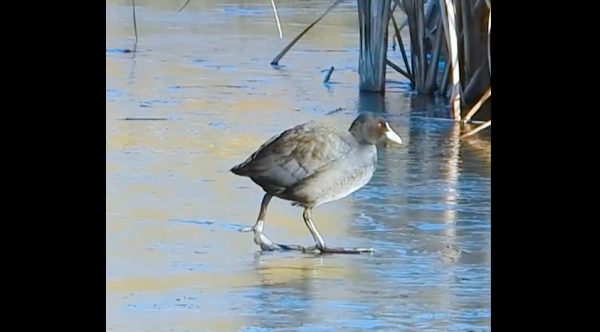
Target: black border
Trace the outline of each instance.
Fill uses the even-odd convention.
[[[18,322],[24,326],[39,324],[45,329],[74,327],[78,330],[106,330],[106,221],[105,142],[106,132],[105,59],[106,3],[98,1],[85,1],[74,3],[47,2],[35,3],[19,3],[19,8],[6,8],[5,13],[12,18],[10,34],[20,32],[14,44],[6,41],[4,51],[17,59],[18,63],[4,62],[5,68],[14,71],[14,80],[4,80],[15,89],[5,96],[13,105],[6,109],[5,128],[11,131],[5,144],[14,150],[5,155],[5,159],[16,172],[5,173],[7,178],[14,181],[13,190],[5,192],[19,201],[20,206],[8,204],[8,209],[15,213],[4,221],[16,229],[4,232],[5,237],[14,241],[9,256],[16,260],[15,264],[5,267],[21,285],[9,287],[18,303],[6,303],[25,311],[26,317]]]

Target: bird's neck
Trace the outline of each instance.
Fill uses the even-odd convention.
[[[350,128],[350,130],[349,130],[351,134],[357,142],[361,145],[366,145],[364,146],[373,145],[372,143],[367,141],[362,134],[358,132],[357,128]]]

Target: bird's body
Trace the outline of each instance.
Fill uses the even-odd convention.
[[[292,201],[298,205],[309,207],[313,207],[342,198],[357,190],[369,182],[375,169],[377,158],[376,146],[367,144],[359,144],[349,131],[342,131],[337,128],[314,122],[309,122],[289,129],[267,141],[245,161],[231,169],[235,174],[249,177],[269,194],[283,199]]]
[[[327,252],[362,252],[358,249],[326,248],[324,241],[311,220],[311,210],[316,206],[343,198],[367,184],[374,173],[377,161],[377,150],[375,144],[383,135],[401,144],[401,139],[383,119],[364,113],[355,120],[349,130],[343,130],[327,125],[315,122],[304,123],[284,131],[268,140],[246,160],[230,170],[237,175],[250,177],[253,181],[264,189],[266,193],[262,203],[258,220],[255,226],[248,229],[255,232],[255,242],[265,249],[273,249],[277,246],[262,233],[267,206],[273,196],[291,201],[305,208],[304,219],[317,244],[316,249]],[[285,248],[290,246],[276,245]]]

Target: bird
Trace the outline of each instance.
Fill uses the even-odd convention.
[[[282,250],[299,250],[304,252],[335,253],[355,254],[375,251],[371,248],[348,248],[327,246],[325,240],[316,227],[312,217],[312,210],[317,206],[344,198],[367,184],[373,176],[377,162],[377,151],[376,144],[385,139],[403,145],[402,138],[392,129],[389,123],[380,115],[364,112],[357,116],[346,131],[341,129],[315,121],[306,122],[288,129],[272,137],[265,142],[244,161],[229,170],[236,175],[248,177],[265,191],[256,223],[251,227],[242,227],[240,232],[254,232],[254,241],[263,251]],[[303,219],[315,242],[314,246],[307,247],[275,243],[265,235],[264,230],[267,208],[273,196],[290,202],[295,206],[304,207]]]

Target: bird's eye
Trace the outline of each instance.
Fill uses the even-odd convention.
[[[382,122],[378,122],[377,125],[378,128],[382,128],[386,125]]]

